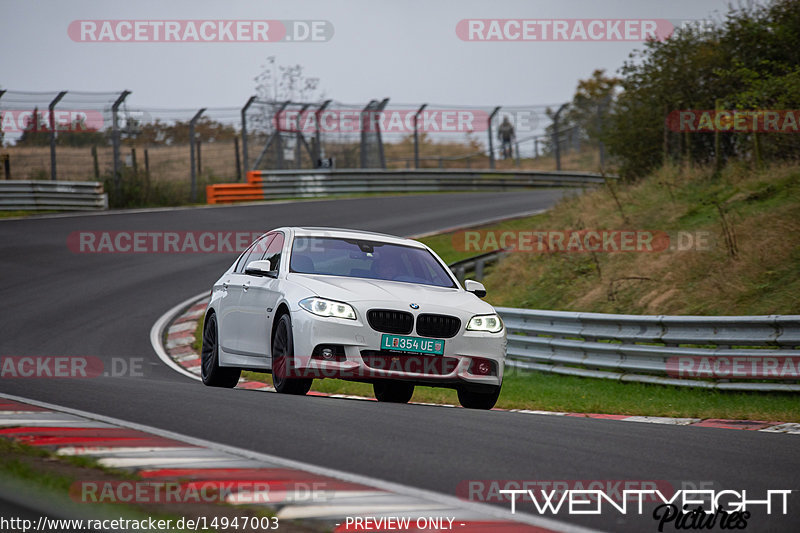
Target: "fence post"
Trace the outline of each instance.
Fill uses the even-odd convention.
[[[131,147],[131,158],[134,175],[138,177],[138,167],[135,147]]]
[[[196,167],[195,154],[195,126],[196,122],[207,108],[201,108],[194,116],[191,120],[189,126],[190,155],[191,163],[191,202],[195,204],[197,197]]]
[[[3,154],[0,158],[3,162],[5,179],[9,180],[11,179],[10,158],[9,154]]]
[[[495,168],[495,159],[493,147],[492,121],[501,108],[500,106],[496,106],[488,118],[487,122],[487,126],[489,146],[489,160],[490,168],[493,169]]]
[[[370,100],[368,104],[361,111],[359,119],[360,131],[360,168],[367,168],[367,135],[365,118],[367,118],[369,112],[377,102],[376,100]]]
[[[247,126],[246,113],[251,104],[255,101],[256,97],[255,95],[249,98],[244,106],[241,110],[242,148],[243,159],[245,171],[249,171],[249,159],[247,143]],[[239,182],[242,179],[241,170],[237,172]],[[237,149],[237,162],[238,160],[238,147]]]
[[[386,165],[385,156],[380,127],[379,116],[377,115],[384,110],[389,101],[389,98],[384,98],[376,107],[374,121],[376,132],[376,138],[378,147],[380,168],[386,170]]]
[[[414,168],[417,169],[419,168],[419,149],[418,126],[418,122],[419,116],[424,110],[427,106],[427,103],[421,106],[417,111],[414,116]]]
[[[601,173],[604,173],[605,169],[605,148],[603,139],[604,133],[604,119],[603,121],[604,111],[610,100],[610,96],[606,96],[602,103],[598,104],[598,113],[597,117],[598,125],[598,146],[600,169]],[[666,162],[666,144],[667,140],[666,133],[666,120],[665,122],[665,135],[664,139],[665,143],[665,164]]]
[[[199,138],[196,139],[197,163],[197,173],[202,176],[202,156],[201,154],[202,140]]]
[[[118,195],[120,191],[120,183],[121,179],[120,170],[120,155],[119,150],[120,144],[118,118],[118,109],[119,107],[130,93],[132,92],[125,90],[119,96],[112,106],[112,133],[113,169],[114,175],[113,177],[115,193]]]
[[[57,180],[56,163],[56,130],[55,115],[54,113],[55,107],[67,93],[67,91],[61,91],[49,105],[48,110],[49,108],[50,128],[51,128],[50,135],[50,147],[51,179],[53,181]]]
[[[295,134],[295,168],[300,170],[301,166],[302,155],[301,148],[301,140],[303,140],[303,137],[301,129],[301,124],[303,120],[303,116],[306,111],[311,104],[304,104],[301,108],[298,114],[298,119],[297,128]],[[312,161],[312,168],[316,166]]]
[[[321,114],[333,100],[329,99],[324,101],[315,112],[315,152],[313,165],[315,169],[320,162],[322,157],[321,134]]]
[[[237,181],[241,181],[242,177],[242,171],[240,155],[239,148],[239,141],[237,136],[234,136],[235,160],[236,173],[237,177]]]
[[[98,158],[97,145],[93,145],[91,151],[93,162],[94,176],[96,181],[100,181],[99,162]]]
[[[719,132],[719,128],[717,126],[714,130],[714,144],[715,166],[715,173],[719,173],[722,168],[722,163],[721,144]],[[715,118],[717,118],[721,107],[720,99],[715,99]]]
[[[560,147],[559,145],[560,141],[559,134],[559,117],[562,111],[567,107],[568,103],[566,103],[561,105],[555,114],[553,118],[553,128],[554,146],[556,162],[556,170],[561,171]]]

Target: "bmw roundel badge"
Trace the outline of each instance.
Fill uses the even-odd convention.
[[[411,303],[410,306],[413,310],[419,309],[419,305],[415,303]]]

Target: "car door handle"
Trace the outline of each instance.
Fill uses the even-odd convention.
[[[249,281],[247,282],[242,284],[242,289],[245,291],[247,291],[250,286],[250,282]]]
[[[227,282],[223,282],[222,285],[223,290],[227,290],[229,285],[230,284],[226,281]]]

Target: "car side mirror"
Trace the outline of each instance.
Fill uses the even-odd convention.
[[[483,284],[479,282],[472,280],[466,280],[464,285],[466,291],[474,294],[480,298],[486,297],[486,290]]]
[[[279,271],[271,269],[271,262],[266,260],[258,260],[249,263],[245,269],[245,274],[250,275],[264,277],[277,278]]]

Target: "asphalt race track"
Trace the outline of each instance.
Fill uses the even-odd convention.
[[[665,482],[746,491],[759,500],[768,489],[796,489],[800,478],[800,436],[537,415],[312,397],[294,397],[253,391],[210,389],[169,369],[154,355],[148,332],[160,315],[179,302],[209,288],[236,254],[77,254],[66,246],[70,232],[89,230],[116,231],[264,231],[280,225],[338,226],[408,235],[549,207],[562,195],[560,190],[537,190],[525,192],[404,196],[99,215],[0,221],[1,356],[91,356],[141,362],[144,376],[86,379],[0,379],[0,391],[131,421],[252,450],[454,495],[459,484],[468,480],[625,480]],[[609,531],[658,531],[653,517],[608,513],[598,516],[559,516],[564,520]],[[746,531],[797,531],[800,501],[794,493],[789,501],[789,516],[754,512]]]

